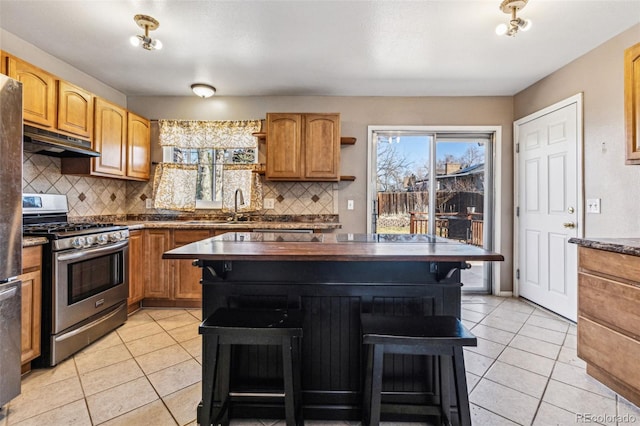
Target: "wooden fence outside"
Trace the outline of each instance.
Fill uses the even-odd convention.
[[[388,215],[409,214],[412,212],[428,212],[428,207],[429,193],[425,191],[423,192],[378,192],[377,196],[378,206],[378,215]],[[481,192],[461,192],[437,191],[436,195],[437,213],[467,213],[467,207],[473,207],[476,213],[483,213],[484,196]]]

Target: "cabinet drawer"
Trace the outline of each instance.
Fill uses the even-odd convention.
[[[593,365],[613,376],[618,380],[634,389],[640,389],[640,370],[637,366],[637,356],[640,352],[640,342],[581,316],[578,322],[578,356],[588,363]]]
[[[22,255],[22,267],[23,273],[33,269],[40,269],[42,260],[42,256],[41,252],[42,248],[41,246],[32,246],[23,248]]]
[[[636,282],[640,282],[640,257],[594,249],[579,247],[579,255],[580,269],[590,271],[598,275],[602,274],[617,277]]]
[[[579,276],[578,304],[579,314],[607,323],[633,336],[640,337],[640,293],[640,287],[618,282],[581,272]]]

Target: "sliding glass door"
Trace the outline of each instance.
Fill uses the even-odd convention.
[[[371,170],[369,183],[371,232],[383,234],[432,234],[442,238],[486,248],[492,249],[493,165],[493,135],[485,132],[437,131],[423,131],[413,128],[371,129],[370,136],[372,143],[370,148]],[[486,292],[490,287],[491,276],[488,264],[475,262],[470,269],[463,271],[464,290]]]

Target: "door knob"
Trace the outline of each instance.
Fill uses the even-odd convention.
[[[563,223],[563,226],[566,228],[575,228],[576,226],[574,222],[566,222],[568,223]]]

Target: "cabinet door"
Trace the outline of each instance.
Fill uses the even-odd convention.
[[[266,175],[267,179],[278,180],[298,180],[303,177],[302,166],[302,114],[267,113],[267,154]]]
[[[192,264],[193,260],[175,260],[174,288],[174,295],[175,299],[201,299],[202,291],[200,281],[202,274],[202,270]],[[211,237],[211,232],[208,230],[174,230],[174,248],[179,247],[197,241]]]
[[[95,116],[94,149],[101,153],[101,156],[93,159],[94,163],[94,171],[96,175],[119,176],[125,176],[126,170],[126,146],[127,114],[126,110],[116,105],[99,98],[95,98]]]
[[[39,270],[18,276],[22,281],[22,285],[21,289],[22,293],[21,334],[21,363],[24,364],[34,359],[40,355],[41,321],[41,271]]]
[[[150,176],[150,125],[149,120],[129,112],[128,117],[127,146],[127,176],[135,179],[148,180]]]
[[[149,229],[144,231],[145,270],[146,271],[144,297],[149,298],[170,298],[172,293],[171,284],[171,270],[173,261],[162,259],[163,253],[171,249],[170,231],[166,229]]]
[[[135,304],[144,298],[144,282],[145,274],[144,255],[143,232],[139,230],[130,231],[129,242],[129,290],[128,305]]]
[[[39,356],[41,352],[40,348],[41,336],[41,297],[42,291],[41,280],[42,246],[32,246],[23,248],[22,255],[22,274],[18,277],[22,282],[21,290],[22,294],[21,299],[21,364],[27,363]]]
[[[7,57],[7,68],[9,76],[23,83],[23,120],[28,123],[37,125],[38,127],[53,128],[56,122],[55,119],[56,82],[55,77],[40,69],[27,63],[12,57]]]
[[[93,95],[89,92],[62,80],[58,80],[58,111],[57,128],[62,131],[66,131],[82,138],[90,139],[93,131],[94,111],[94,106]]]
[[[304,156],[305,160],[304,175],[305,179],[310,180],[339,181],[340,149],[340,118],[339,114],[305,114],[304,119]]]
[[[624,69],[625,77],[624,81],[625,87],[624,91],[625,101],[625,123],[627,144],[626,155],[626,164],[640,164],[640,42],[625,50],[624,65]]]
[[[8,75],[7,68],[7,64],[8,58],[6,54],[1,50],[0,51],[0,73],[4,75]]]

